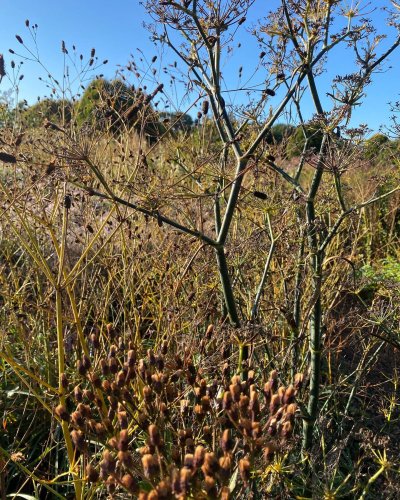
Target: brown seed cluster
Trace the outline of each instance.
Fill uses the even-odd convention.
[[[90,335],[91,357],[83,356],[76,360],[76,370],[81,382],[71,388],[68,379],[63,373],[60,380],[68,401],[66,406],[60,405],[55,408],[55,415],[70,426],[71,439],[78,458],[82,457],[87,481],[95,485],[105,485],[109,493],[128,492],[143,499],[204,498],[234,498],[228,487],[234,471],[238,471],[238,482],[245,488],[251,482],[256,469],[274,459],[275,454],[290,446],[290,439],[294,431],[297,407],[295,399],[304,378],[298,373],[293,384],[286,387],[279,384],[279,374],[274,370],[266,377],[249,369],[245,382],[237,375],[230,377],[225,366],[217,375],[209,375],[196,365],[188,351],[180,355],[173,351],[172,346],[165,343],[141,356],[133,344],[117,338],[110,324],[102,338],[95,334]],[[93,448],[93,443],[102,444],[101,459]],[[143,481],[148,483],[147,491],[139,491]]]

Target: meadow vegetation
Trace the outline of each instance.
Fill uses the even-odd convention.
[[[256,26],[247,26],[248,9],[261,8],[250,0],[175,1],[147,1],[146,8],[155,24],[148,26],[153,40],[174,54],[176,62],[160,67],[157,56],[130,61],[113,80],[94,76],[102,66],[93,49],[88,60],[62,43],[65,66],[75,67],[81,88],[74,93],[70,71],[58,80],[48,73],[49,97],[32,106],[5,98],[0,109],[0,498],[40,498],[241,499],[360,499],[397,498],[400,487],[399,435],[400,209],[400,128],[395,116],[400,106],[393,102],[393,121],[373,136],[366,126],[350,127],[352,109],[360,104],[373,78],[400,44],[396,10],[389,15],[393,36],[383,44],[370,19],[343,1],[284,0]],[[254,71],[262,85],[250,88],[223,80],[223,62],[247,27],[260,45],[260,57]],[[36,52],[37,26],[26,21],[27,36],[16,35],[22,49],[0,64],[0,78],[8,77],[17,96],[22,62],[26,56],[45,67]],[[331,102],[327,106],[318,76],[326,69],[327,54],[341,46],[354,61],[354,73],[335,76],[330,87]],[[185,96],[175,108],[171,89],[179,84]],[[311,95],[315,113],[306,119],[304,95]],[[231,96],[243,93],[239,106]]]

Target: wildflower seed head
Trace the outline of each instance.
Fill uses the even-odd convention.
[[[99,478],[99,474],[97,470],[90,464],[89,463],[86,467],[86,473],[87,481],[90,483],[94,483],[98,482]]]

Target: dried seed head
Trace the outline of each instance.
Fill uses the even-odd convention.
[[[161,442],[161,438],[159,430],[157,426],[153,424],[151,424],[148,428],[149,437],[150,443],[151,444],[156,447],[160,446]]]
[[[285,421],[287,422],[284,422],[281,429],[280,434],[282,438],[286,439],[290,438],[293,432],[293,424],[289,421]]]
[[[295,394],[295,388],[291,385],[289,385],[285,392],[283,396],[283,404],[290,404],[294,402]]]
[[[121,388],[122,387],[124,386],[126,378],[126,373],[122,370],[120,370],[116,375],[115,379],[117,386]]]
[[[69,384],[67,377],[65,373],[61,373],[60,376],[60,385],[61,385],[63,389],[67,389]]]
[[[121,479],[121,484],[129,493],[133,494],[137,494],[139,489],[137,483],[131,474],[125,474]]]
[[[258,399],[258,395],[255,391],[251,391],[250,394],[250,398],[249,409],[251,410],[253,419],[256,418],[259,413],[260,409],[260,404]]]
[[[250,476],[250,462],[248,458],[244,458],[239,461],[239,469],[240,475],[244,483],[246,484],[249,482]]]
[[[156,358],[154,352],[150,349],[148,349],[147,354],[148,361],[150,366],[155,366],[156,364]]]
[[[210,452],[205,454],[204,458],[204,462],[202,468],[204,475],[209,476],[213,476],[217,472],[219,468],[219,464],[217,459],[214,453]]]
[[[223,396],[222,406],[225,411],[227,411],[231,409],[233,403],[232,398],[233,400],[231,392],[226,391]]]
[[[95,333],[93,333],[90,338],[92,345],[94,349],[98,349],[100,347],[100,343],[98,337]]]
[[[231,432],[229,429],[225,429],[223,432],[221,440],[221,447],[224,453],[226,453],[230,452],[233,448],[234,443],[232,438],[231,436]]]
[[[91,367],[91,362],[89,358],[85,355],[83,355],[82,360],[82,365],[86,371],[90,369]]]
[[[77,411],[79,411],[85,419],[86,418],[91,418],[92,414],[90,407],[90,406],[83,404],[84,403],[79,403],[77,407]]]
[[[103,453],[102,457],[102,461],[100,462],[100,466],[102,470],[105,474],[113,474],[115,471],[116,461],[110,452],[111,451],[105,450]]]
[[[64,421],[69,422],[70,418],[70,415],[64,405],[60,404],[55,408],[55,413],[60,419]]]
[[[232,398],[235,402],[238,402],[240,400],[240,396],[242,391],[242,388],[240,384],[232,384],[229,386],[229,390],[231,394]]]
[[[95,373],[91,373],[88,378],[89,378],[90,381],[95,388],[100,388],[101,386],[101,380],[99,376]]]
[[[86,467],[86,471],[87,481],[90,483],[96,483],[99,479],[99,474],[97,470],[90,464],[89,463]]]
[[[273,459],[275,452],[276,454],[277,449],[275,445],[271,443],[269,443],[263,450],[263,455],[264,459],[268,462],[271,462]]]
[[[128,422],[127,413],[124,411],[119,411],[117,414],[119,425],[122,430],[127,429],[128,427]]]
[[[269,435],[273,436],[276,434],[277,428],[277,424],[278,422],[276,418],[271,418],[267,424],[267,431]]]
[[[252,438],[255,440],[259,439],[262,435],[262,429],[259,422],[253,422],[252,425]]]
[[[145,475],[148,479],[152,478],[155,474],[157,474],[159,466],[157,458],[153,455],[149,454],[145,454],[147,455],[142,456],[142,462],[143,470]]]
[[[217,496],[217,489],[216,482],[214,478],[210,476],[206,476],[204,480],[204,488],[210,498],[216,498]]]
[[[202,111],[203,115],[207,115],[209,110],[209,102],[208,100],[204,100],[202,104]],[[207,328],[206,336],[211,326],[211,332],[209,335],[210,337],[213,329],[213,325],[209,325],[208,330]]]
[[[4,77],[6,73],[5,72],[5,64],[3,54],[0,54],[0,82],[3,77]]]
[[[111,394],[111,385],[110,381],[106,379],[107,380],[103,380],[103,383],[102,381],[101,386],[104,392],[109,395]]]
[[[109,360],[108,364],[109,366],[109,370],[112,374],[116,374],[117,373],[119,368],[118,363],[115,357],[110,357]]]
[[[231,472],[232,463],[232,459],[230,455],[227,454],[219,458],[219,473],[218,471],[219,476],[223,482],[227,481],[229,479]]]
[[[186,453],[184,459],[184,467],[189,468],[187,469],[193,470],[194,468],[194,455],[189,453]]]
[[[127,354],[127,362],[129,367],[133,367],[135,365],[136,359],[136,355],[134,350],[129,350]]]
[[[198,468],[202,466],[204,462],[205,452],[205,448],[202,446],[200,445],[196,447],[193,458],[193,464],[194,468]]]
[[[157,486],[157,490],[159,497],[160,500],[166,500],[171,497],[171,486],[168,480],[162,480]]]
[[[134,465],[134,462],[132,456],[129,452],[120,450],[117,455],[118,460],[120,464],[129,469]]]
[[[116,488],[116,484],[114,476],[110,475],[107,479],[106,482],[107,490],[110,495],[113,495],[115,492]]]
[[[187,468],[182,468],[179,473],[180,479],[179,481],[180,485],[180,489],[182,494],[185,495],[188,493],[190,487],[191,471]]]
[[[77,360],[76,365],[77,366],[77,370],[80,376],[85,376],[87,371],[83,365],[81,360]]]
[[[143,389],[143,395],[145,403],[148,404],[153,400],[153,393],[152,389],[148,386],[145,386]]]
[[[304,379],[304,374],[302,373],[298,373],[295,375],[294,382],[294,386],[297,391],[301,389],[303,385]]]
[[[83,432],[79,430],[74,430],[72,431],[71,432],[71,438],[74,445],[76,449],[82,452],[84,451],[85,447],[85,440]]]
[[[230,494],[230,490],[228,486],[224,486],[221,490],[220,495],[220,500],[229,500],[231,498]]]
[[[105,359],[101,359],[100,362],[101,371],[104,376],[107,376],[109,373],[110,372],[108,363]]]
[[[159,374],[153,374],[151,377],[151,385],[154,390],[157,394],[160,394],[162,390],[163,386],[162,381],[162,376]]]
[[[93,402],[95,398],[95,396],[92,390],[89,389],[85,389],[83,392],[83,398],[89,401],[89,402]]]
[[[280,398],[278,394],[274,394],[271,398],[270,404],[269,407],[270,414],[273,415],[277,412],[281,403],[281,402]]]
[[[83,397],[82,392],[79,386],[76,386],[74,389],[73,394],[74,392],[74,397],[77,402],[81,402],[83,401]]]
[[[127,429],[122,429],[124,430],[121,430],[118,443],[118,449],[121,451],[127,451],[129,442],[129,438],[128,431]]]
[[[71,422],[73,426],[78,427],[83,427],[85,422],[84,418],[80,412],[78,411],[74,411],[71,415]]]

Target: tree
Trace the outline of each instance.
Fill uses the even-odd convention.
[[[156,136],[163,131],[163,126],[159,122],[157,115],[152,108],[151,102],[158,93],[162,91],[162,87],[157,88],[153,93],[147,94],[141,89],[136,89],[131,87],[121,80],[117,79],[110,81],[101,78],[97,78],[90,83],[86,89],[83,95],[76,105],[77,117],[77,121],[79,125],[86,124],[91,124],[98,127],[109,128],[116,133],[119,130],[135,128],[138,131],[143,130],[145,134],[152,136]]]

